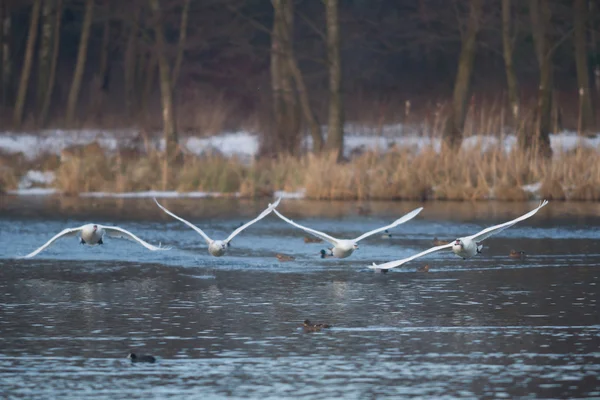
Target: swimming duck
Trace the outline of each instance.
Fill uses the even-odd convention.
[[[360,205],[356,207],[357,213],[360,215],[369,215],[371,214],[371,210],[368,206],[364,206]]]
[[[439,246],[448,244],[450,242],[441,240],[436,237],[434,237],[433,241],[433,245],[435,246]]]
[[[524,259],[526,256],[524,251],[517,251],[513,249],[513,250],[510,251],[509,257],[517,259]]]
[[[322,239],[310,237],[309,236],[305,236],[304,238],[304,242],[307,243],[321,243],[322,241]]]
[[[387,229],[385,230],[383,235],[381,235],[381,238],[385,239],[389,239],[392,238],[392,235]]]
[[[283,262],[295,260],[295,257],[288,255],[278,253],[277,252],[276,257],[280,262]]]
[[[137,355],[133,353],[128,353],[130,354],[126,357],[131,360],[132,363],[155,363],[156,360],[154,356],[149,355],[145,355],[137,356]]]
[[[426,263],[426,265],[419,267],[416,268],[416,271],[419,272],[429,272],[430,267]]]
[[[310,332],[318,332],[326,328],[331,328],[331,325],[327,324],[317,323],[319,324],[312,324],[310,320],[306,319],[303,323],[303,327],[305,331]]]

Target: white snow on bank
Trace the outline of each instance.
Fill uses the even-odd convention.
[[[48,185],[52,184],[55,178],[54,172],[50,171],[46,171],[30,170],[23,176],[22,176],[18,186],[20,190],[21,189],[26,189],[30,188],[35,185]]]
[[[154,197],[159,198],[205,198],[228,197],[239,197],[239,193],[231,193],[233,194],[214,192],[188,192],[166,191],[146,191],[142,192],[125,192],[121,193],[101,192],[86,192],[78,194],[81,197],[112,198],[150,198]]]
[[[113,153],[123,147],[142,147],[143,143],[138,131],[133,129],[116,131],[84,130],[80,131],[46,130],[31,134],[19,134],[8,132],[0,132],[0,153],[23,153],[27,159],[34,159],[44,152],[58,154],[65,148],[75,145],[84,145],[96,141],[108,153]],[[437,152],[441,146],[441,138],[431,137],[428,132],[412,127],[405,127],[400,124],[383,126],[381,135],[373,135],[374,129],[354,124],[347,124],[344,137],[345,147],[344,152],[347,157],[355,152],[371,150],[385,151],[393,147],[408,148],[415,151],[420,151],[426,148],[432,148]],[[207,138],[191,136],[181,137],[180,142],[185,150],[196,155],[216,153],[226,156],[238,156],[249,160],[258,153],[260,144],[259,135],[244,131],[224,133]],[[596,149],[600,149],[600,136],[592,137],[582,137],[571,131],[564,131],[557,134],[550,135],[551,145],[555,152],[568,151],[581,146]],[[462,144],[463,148],[479,147],[484,151],[501,146],[506,152],[515,147],[517,140],[514,134],[500,137],[492,135],[477,135],[465,138]],[[159,133],[151,134],[150,144],[159,150],[164,149],[164,141]],[[310,150],[312,139],[308,136],[302,144]]]
[[[306,196],[305,190],[299,190],[301,191],[293,192],[279,191],[275,191],[273,195],[274,198],[278,198],[280,197],[283,199],[304,199]]]
[[[17,195],[21,196],[21,195],[25,196],[29,195],[36,196],[42,196],[58,194],[61,193],[57,189],[53,188],[29,188],[25,189],[10,190],[5,193],[12,195]]]
[[[130,141],[134,138],[136,133],[134,130],[118,131],[84,130],[44,130],[31,134],[4,132],[0,133],[0,152],[11,153],[23,153],[27,159],[31,160],[45,153],[60,154],[61,150],[74,145],[84,145],[97,141],[102,148],[108,151],[115,151],[122,145]]]
[[[207,152],[215,151],[225,155],[240,155],[248,157],[253,157],[259,152],[259,141],[257,136],[247,132],[238,132],[236,133],[226,133],[221,135],[205,138],[189,137],[185,142],[184,147],[190,152],[197,155]]]

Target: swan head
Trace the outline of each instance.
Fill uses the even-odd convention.
[[[98,226],[97,225],[93,225],[93,231],[96,232],[98,228]]]
[[[453,244],[453,249],[461,250],[464,249],[464,244],[461,239],[456,239],[456,240]]]

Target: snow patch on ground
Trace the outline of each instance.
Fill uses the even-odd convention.
[[[536,193],[539,191],[542,185],[542,182],[539,182],[530,184],[526,185],[523,185],[522,188],[525,192]]]
[[[188,192],[166,191],[144,191],[142,192],[125,192],[121,193],[103,192],[86,192],[78,194],[80,197],[125,198],[185,198],[203,198],[226,197],[239,197],[239,193],[235,193],[205,192]]]
[[[10,132],[0,132],[0,152],[9,153],[22,152],[28,160],[34,159],[44,153],[60,154],[61,150],[74,145],[84,145],[97,141],[99,145],[109,153],[115,152],[120,148],[142,146],[138,130],[131,129],[116,131],[86,130],[77,131],[71,130],[46,130],[31,134],[18,134]],[[385,151],[393,147],[407,148],[417,151],[430,147],[439,152],[441,145],[441,138],[429,136],[425,128],[419,130],[419,126],[406,126],[399,124],[382,126],[380,135],[377,129],[350,123],[345,126],[345,155],[349,157],[350,153],[370,150]],[[181,138],[180,143],[185,150],[196,155],[216,152],[225,156],[238,156],[249,159],[255,156],[259,151],[260,139],[259,135],[246,131],[228,132],[210,137],[185,136]],[[550,135],[551,145],[555,152],[569,151],[581,146],[596,149],[600,149],[600,135],[593,137],[583,137],[572,131],[564,131],[557,134]],[[465,138],[462,144],[463,148],[479,147],[484,151],[501,146],[505,151],[509,151],[515,147],[517,140],[515,135],[496,136],[483,134]],[[158,133],[149,136],[154,138],[149,143],[159,150],[164,149],[164,141]],[[311,146],[312,140],[308,135],[303,144],[308,150]]]
[[[23,176],[22,176],[18,186],[20,190],[21,189],[26,189],[30,188],[35,185],[49,185],[53,183],[55,178],[55,174],[51,171],[46,171],[30,170]]]
[[[58,194],[61,193],[57,189],[53,188],[29,188],[25,189],[10,190],[5,193],[12,195],[17,195],[22,196],[20,195],[26,196],[24,195],[42,196]]]
[[[291,199],[304,199],[306,196],[305,190],[303,188],[302,190],[294,192],[279,191],[275,191],[273,196],[275,197],[273,198]]]

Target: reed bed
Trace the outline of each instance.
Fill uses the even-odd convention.
[[[153,152],[132,157],[100,155],[72,157],[61,163],[56,172],[55,187],[67,194],[94,191],[118,192],[152,190],[200,191],[236,194],[242,197],[270,196],[276,190],[292,191],[304,190],[306,198],[325,200],[450,200],[473,201],[491,199],[510,201],[520,201],[540,197],[557,200],[600,200],[600,159],[595,149],[580,148],[567,152],[556,153],[552,159],[537,158],[535,154],[516,150],[507,152],[500,148],[485,150],[479,146],[455,152],[445,148],[438,152],[431,147],[418,151],[401,147],[382,152],[369,151],[344,163],[337,163],[335,154],[307,155],[300,157],[283,156],[246,162],[234,157],[230,158],[220,155],[195,156],[186,155],[173,165],[166,164],[161,153]],[[536,190],[525,190],[523,186],[537,184]],[[9,181],[9,185],[14,185],[15,177],[0,177]]]

